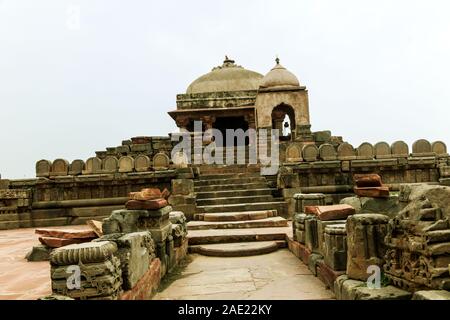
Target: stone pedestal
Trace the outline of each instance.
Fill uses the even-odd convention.
[[[316,193],[306,194],[298,193],[293,196],[295,200],[296,205],[295,206],[295,212],[298,213],[304,213],[304,207],[307,206],[314,206],[312,205],[320,206],[325,205],[325,195],[320,193]]]
[[[325,264],[335,271],[345,271],[347,264],[347,241],[346,228],[345,224],[339,224],[329,225],[325,227],[324,234],[324,244],[323,249]]]

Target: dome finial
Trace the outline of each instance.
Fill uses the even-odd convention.
[[[279,55],[276,55],[276,59],[275,59],[277,66],[279,64],[280,60],[278,56]]]

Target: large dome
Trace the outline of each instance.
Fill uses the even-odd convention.
[[[200,77],[190,84],[186,92],[188,94],[192,94],[214,92],[243,91],[252,90],[257,90],[263,75],[256,72],[245,69],[242,67],[235,64],[234,61],[226,57],[223,65],[213,68],[212,71]]]
[[[298,78],[292,73],[285,68],[279,63],[279,59],[277,57],[275,67],[270,70],[264,77],[260,83],[260,88],[268,88],[266,89],[273,88],[298,88],[300,85]]]

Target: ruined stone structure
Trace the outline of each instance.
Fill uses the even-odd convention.
[[[92,282],[82,283],[88,293],[74,292],[73,298],[142,298],[160,278],[173,268],[186,252],[188,239],[190,252],[213,256],[241,256],[267,253],[286,246],[298,257],[341,299],[411,299],[427,299],[430,295],[418,291],[422,289],[450,290],[450,237],[448,219],[449,210],[450,158],[444,142],[419,139],[411,147],[402,141],[369,143],[365,142],[356,148],[339,136],[333,136],[330,131],[311,131],[308,91],[295,75],[281,65],[280,61],[265,75],[245,69],[227,57],[222,65],[192,82],[184,93],[176,96],[176,110],[168,112],[182,131],[195,138],[202,134],[200,148],[171,154],[178,141],[174,133],[166,137],[134,137],[104,151],[98,151],[86,160],[41,160],[36,163],[36,178],[24,180],[0,180],[0,229],[81,224],[90,219],[103,220],[103,237],[90,243],[64,247],[51,257],[54,294],[70,295],[60,284],[64,282],[67,250],[77,251],[86,274],[92,274]],[[241,141],[233,140],[230,146],[214,148],[215,152],[237,156],[244,152],[243,162],[205,164],[194,161],[219,141],[205,133],[216,128],[225,135],[226,129],[275,129],[281,133],[278,141],[255,140],[250,136]],[[262,146],[270,150],[279,149],[279,169],[273,174],[260,174],[266,165],[260,161],[253,163],[249,157],[250,148]],[[167,189],[167,199],[141,204],[132,193],[151,187]],[[383,280],[391,283],[371,292],[365,283],[370,275],[366,272],[371,265],[383,270]],[[102,247],[99,257],[92,260],[81,257],[85,246],[94,251]],[[131,250],[148,252],[145,256],[124,255]],[[446,296],[441,290],[433,296]],[[195,121],[201,121],[201,127],[196,128]],[[417,189],[408,185],[421,183]]]

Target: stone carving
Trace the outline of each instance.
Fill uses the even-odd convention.
[[[131,172],[134,170],[134,166],[135,166],[133,157],[129,156],[123,156],[119,159],[118,164],[119,168],[119,172],[126,173]]]
[[[36,164],[36,177],[49,177],[52,165],[51,161],[47,160],[38,160]]]
[[[356,153],[352,145],[346,142],[344,142],[338,146],[337,152],[339,161],[340,160],[352,160],[356,159]]]
[[[153,158],[153,166],[155,169],[156,170],[161,170],[168,169],[170,164],[170,160],[168,156],[164,153],[157,153]]]
[[[302,160],[301,150],[299,146],[295,144],[290,144],[286,149],[286,161],[289,162],[301,162]]]
[[[118,171],[118,160],[116,157],[112,156],[108,156],[103,160],[102,171],[105,173],[114,173]]]
[[[428,156],[432,156],[436,155],[432,152],[432,147],[429,141],[428,141],[424,139],[419,139],[413,143],[412,150],[412,156],[417,156],[421,157]]]
[[[317,146],[313,144],[308,144],[303,146],[302,151],[303,159],[306,161],[311,162],[316,161],[319,153]]]
[[[71,162],[69,169],[69,175],[73,175],[74,176],[82,174],[83,170],[85,170],[85,164],[83,160],[80,160],[78,159]]]
[[[347,274],[350,278],[358,280],[366,281],[368,277],[367,268],[372,265],[376,265],[382,268],[386,251],[386,248],[383,240],[387,232],[387,226],[389,219],[387,216],[379,214],[356,214],[348,217],[346,222],[347,242]]]
[[[409,148],[407,144],[403,141],[397,141],[393,143],[392,142],[391,149],[392,157],[399,158],[407,158],[409,154]]]
[[[51,168],[51,172],[50,175],[53,176],[66,176],[68,175],[69,167],[69,163],[67,160],[63,159],[56,159],[53,163]]]
[[[89,158],[86,162],[85,169],[83,172],[83,174],[94,174],[101,173],[102,167],[102,161],[100,158],[96,157],[91,157],[93,158]]]
[[[329,144],[325,143],[327,144],[322,144],[319,148],[319,158],[325,161],[332,161],[337,159],[337,153],[333,145]]]
[[[389,222],[388,230],[385,241],[389,249],[386,253],[384,269],[387,276],[395,285],[411,291],[427,288],[449,290],[450,286],[449,268],[450,260],[450,226],[449,222],[450,210],[450,187],[434,186],[420,184],[401,186],[399,199],[407,204],[396,217]]]
[[[432,152],[439,156],[448,156],[446,144],[444,142],[440,141],[434,141],[431,146]]]
[[[142,172],[149,171],[151,164],[150,158],[148,156],[144,155],[139,155],[135,157],[134,165],[135,163],[135,170],[138,172]]]
[[[378,159],[385,159],[390,158],[392,157],[391,153],[391,149],[388,143],[384,142],[379,142],[374,145],[375,158]]]
[[[374,158],[374,150],[373,146],[369,143],[367,142],[363,142],[357,149],[357,159],[366,160],[370,160]]]

